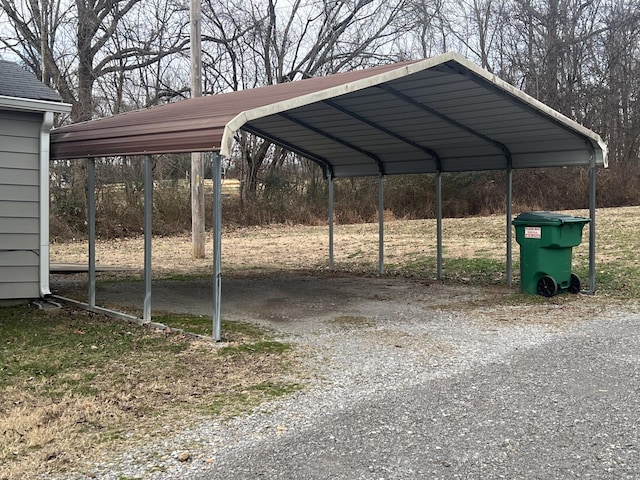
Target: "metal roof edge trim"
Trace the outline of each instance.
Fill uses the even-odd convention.
[[[500,78],[495,74],[484,69],[458,54],[451,52],[453,59],[458,63],[478,76],[491,83],[522,101],[530,105],[544,114],[572,129],[584,137],[590,140],[592,145],[598,147],[601,151],[602,163],[605,168],[608,167],[608,146],[598,134],[550,107]]]
[[[71,111],[72,105],[65,103],[50,101],[15,97],[0,95],[0,108],[15,110],[22,110],[43,112],[64,113],[68,113]]]
[[[229,156],[231,152],[234,134],[245,124],[253,120],[271,115],[295,108],[360,90],[428,69],[446,62],[463,58],[454,52],[449,52],[441,55],[422,60],[417,60],[413,63],[372,76],[309,93],[301,96],[248,110],[241,112],[225,125],[221,142],[220,155]]]

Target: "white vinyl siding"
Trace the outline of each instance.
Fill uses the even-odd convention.
[[[39,242],[40,225],[39,184],[40,151],[39,143],[42,114],[0,110],[0,299],[33,298],[39,297],[39,257],[40,253]]]

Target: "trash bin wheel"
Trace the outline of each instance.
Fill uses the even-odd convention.
[[[570,277],[570,283],[568,288],[568,292],[572,294],[579,294],[582,288],[582,284],[581,280],[578,275],[572,273]]]
[[[556,281],[551,276],[545,275],[538,280],[537,285],[537,290],[539,295],[546,297],[551,297],[555,295],[558,290],[558,286]]]

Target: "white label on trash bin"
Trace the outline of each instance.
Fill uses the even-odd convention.
[[[529,226],[525,226],[524,238],[535,239],[540,239],[541,237],[541,227]]]

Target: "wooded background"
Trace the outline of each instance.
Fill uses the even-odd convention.
[[[203,93],[207,95],[296,80],[409,59],[419,59],[454,50],[565,115],[600,134],[608,144],[610,169],[598,171],[598,207],[640,204],[640,104],[640,0],[202,0]],[[59,122],[79,122],[190,97],[189,58],[189,2],[185,0],[0,0],[0,57],[20,63],[60,93],[64,101],[74,105],[71,114]],[[318,167],[250,135],[239,134],[233,156],[225,160],[224,224],[326,223],[327,186]],[[142,168],[137,158],[111,158],[98,161],[98,233],[102,236],[139,234],[142,227]],[[514,171],[514,210],[581,208],[587,206],[586,171],[580,168]],[[190,231],[189,156],[173,155],[155,158],[154,233],[167,234]],[[83,161],[52,163],[52,234],[58,238],[85,235],[86,177]],[[444,176],[445,215],[454,216],[504,212],[505,173],[498,171]],[[388,177],[386,181],[386,214],[400,219],[434,216],[435,191],[433,175]],[[341,179],[336,182],[337,222],[369,221],[376,217],[377,178]]]

